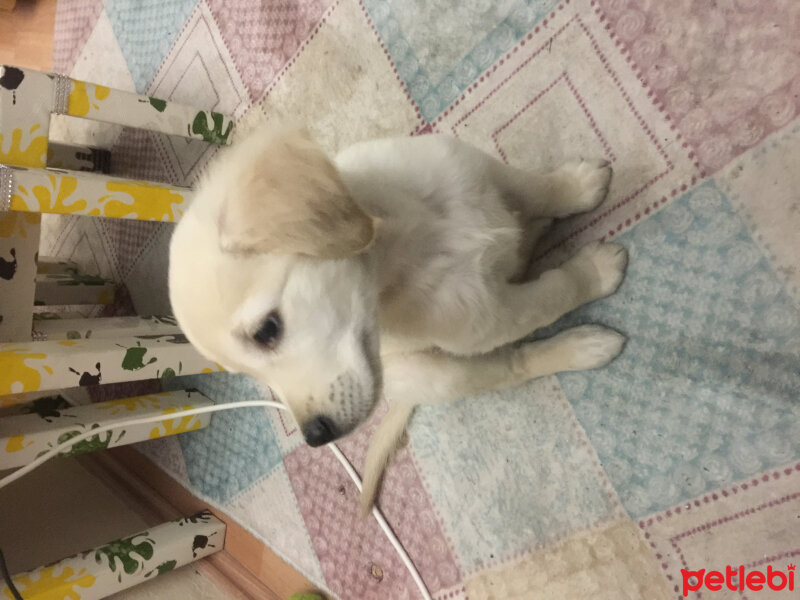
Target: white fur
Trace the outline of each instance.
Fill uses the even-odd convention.
[[[512,168],[453,138],[437,135],[365,142],[343,151],[333,161],[352,201],[379,224],[371,246],[346,258],[335,259],[272,251],[232,252],[219,241],[230,234],[221,215],[253,200],[236,182],[245,166],[255,170],[276,143],[262,131],[259,138],[232,149],[217,161],[198,191],[197,199],[177,228],[171,245],[170,292],[175,314],[187,335],[199,350],[231,370],[245,372],[272,386],[302,427],[319,414],[332,419],[341,435],[349,433],[369,416],[383,390],[392,408],[372,440],[366,463],[362,501],[366,509],[373,503],[384,467],[395,450],[416,404],[453,399],[480,391],[515,386],[527,380],[560,371],[593,368],[606,364],[620,352],[625,338],[600,326],[577,327],[545,340],[514,347],[508,345],[585,303],[613,293],[622,280],[628,257],[618,244],[591,243],[558,268],[547,271],[535,280],[521,283],[533,244],[554,218],[593,209],[604,199],[612,172],[604,162],[572,162],[549,174],[535,174]],[[282,311],[286,331],[278,347],[266,350],[251,341],[253,332],[273,308]],[[281,168],[286,178],[303,177],[310,164],[301,160]],[[280,202],[283,216],[293,199],[265,197],[262,202]],[[235,216],[246,223],[248,211]]]

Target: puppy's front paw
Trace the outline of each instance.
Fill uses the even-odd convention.
[[[566,331],[553,338],[567,345],[570,357],[569,370],[581,370],[592,369],[604,366],[610,362],[620,354],[626,341],[625,336],[611,329],[596,325],[582,325]]]
[[[597,207],[607,196],[612,174],[612,169],[606,160],[582,160],[567,163],[559,168],[558,172],[564,179],[565,184],[564,191],[570,196],[564,200],[570,209],[570,214],[587,212]]]
[[[605,243],[596,241],[588,244],[582,248],[570,261],[574,266],[578,267],[590,285],[590,298],[595,299],[607,296],[617,290],[623,280],[628,260],[627,250],[621,245],[616,243]]]

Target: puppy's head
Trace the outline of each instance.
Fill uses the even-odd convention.
[[[230,371],[247,373],[273,388],[292,411],[309,445],[318,446],[347,434],[370,415],[381,392],[376,291],[368,255],[363,252],[372,242],[375,232],[374,222],[351,198],[332,163],[303,130],[271,134],[259,131],[221,154],[201,182],[192,205],[174,231],[170,252],[169,285],[172,307],[182,329],[198,350]]]

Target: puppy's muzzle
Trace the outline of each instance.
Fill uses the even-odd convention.
[[[311,447],[317,447],[333,441],[339,437],[339,431],[335,423],[330,418],[320,415],[310,420],[303,426],[302,431],[306,441]]]

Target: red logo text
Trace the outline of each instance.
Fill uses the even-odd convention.
[[[719,591],[725,586],[728,590],[737,591],[758,591],[766,588],[776,591],[787,590],[792,592],[795,588],[795,565],[790,563],[784,571],[767,566],[766,572],[757,570],[747,570],[741,565],[736,569],[728,564],[724,573],[720,571],[707,571],[703,569],[695,571],[681,569],[682,579],[682,593],[685,598],[689,591],[697,591],[703,588],[712,591]]]

